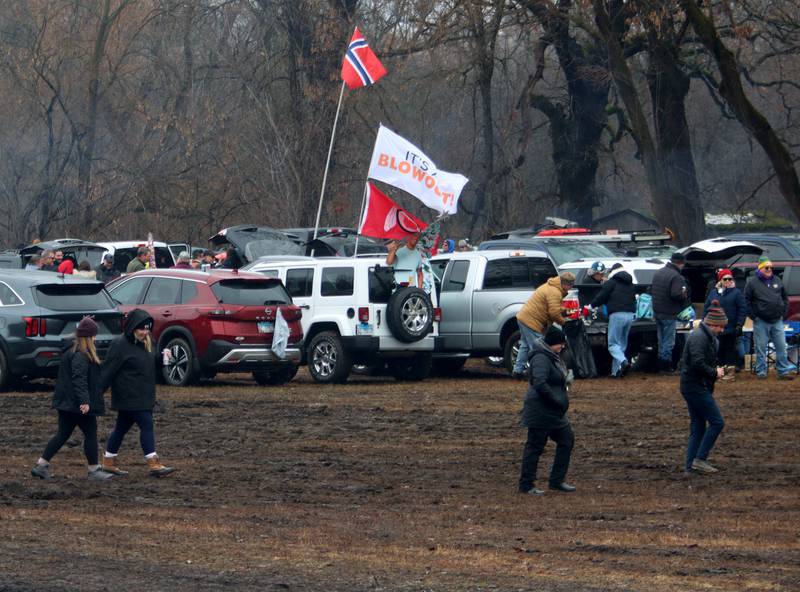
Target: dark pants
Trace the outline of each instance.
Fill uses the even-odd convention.
[[[155,452],[155,440],[153,418],[152,411],[130,411],[120,410],[118,414],[115,426],[108,438],[106,449],[110,454],[117,454],[125,435],[134,424],[138,425],[140,432],[140,444],[145,455]]]
[[[727,366],[734,366],[741,367],[743,364],[739,356],[737,349],[737,337],[736,333],[723,333],[718,338],[719,343],[718,358],[720,365]]]
[[[708,456],[724,426],[724,420],[712,394],[707,391],[694,393],[682,393],[687,405],[690,417],[690,433],[687,450],[685,468],[690,471],[693,459],[707,460]]]
[[[571,453],[574,443],[574,435],[569,423],[566,427],[551,429],[528,428],[528,434],[523,454],[519,485],[519,491],[527,491],[532,488],[535,480],[539,459],[547,442],[548,437],[556,443],[556,448],[554,461],[548,482],[552,485],[559,485],[564,481],[569,465]]]
[[[88,464],[93,465],[98,464],[97,428],[96,416],[77,413],[67,412],[58,410],[58,431],[48,443],[42,456],[43,459],[49,462],[67,441],[77,425],[83,433],[84,437],[83,445]]]

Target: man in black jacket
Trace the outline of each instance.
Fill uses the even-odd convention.
[[[666,373],[672,373],[672,360],[676,334],[677,316],[689,303],[688,290],[681,272],[686,262],[683,254],[675,252],[671,257],[669,262],[654,275],[651,290],[658,341],[658,358],[660,371]]]
[[[574,492],[575,487],[564,482],[574,442],[574,437],[569,420],[566,415],[569,406],[568,391],[570,378],[566,367],[559,355],[566,342],[565,333],[552,325],[541,339],[535,341],[531,346],[529,386],[523,406],[521,424],[528,429],[527,440],[524,448],[519,483],[519,493],[542,495],[544,491],[534,486],[539,458],[549,438],[556,442],[556,451],[549,481],[549,489],[564,492]]]
[[[107,284],[121,275],[114,265],[114,256],[110,253],[106,253],[103,257],[102,263],[96,268],[96,278],[104,284]]]
[[[685,470],[688,475],[693,471],[704,473],[717,473],[717,469],[707,462],[708,456],[724,426],[724,421],[720,411],[713,397],[713,393],[716,380],[722,378],[724,374],[723,368],[717,366],[718,336],[723,332],[728,320],[723,309],[718,306],[710,306],[703,320],[690,334],[683,350],[680,380],[680,391],[687,405],[690,417],[690,433],[685,462]]]
[[[774,273],[771,261],[766,257],[760,257],[756,274],[748,282],[744,291],[744,296],[749,306],[750,315],[753,319],[753,335],[756,354],[755,370],[758,378],[766,378],[768,370],[766,355],[767,344],[771,341],[774,345],[778,378],[790,380],[795,377],[792,373],[796,368],[788,361],[787,354],[783,319],[788,310],[788,298],[781,281]]]
[[[629,333],[634,319],[636,308],[636,296],[637,290],[629,273],[625,271],[620,263],[615,263],[611,268],[608,280],[604,284],[600,291],[591,303],[591,308],[606,305],[609,320],[607,334],[608,350],[612,358],[612,376],[621,378],[625,376],[630,367],[626,352]]]

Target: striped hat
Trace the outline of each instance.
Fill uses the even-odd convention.
[[[719,301],[715,299],[712,301],[711,305],[708,309],[704,318],[704,322],[708,325],[715,325],[723,327],[727,325],[728,319],[723,308],[720,305]]]
[[[758,268],[759,270],[763,269],[767,265],[771,266],[772,264],[768,256],[761,256],[758,261]]]

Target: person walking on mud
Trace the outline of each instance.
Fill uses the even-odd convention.
[[[101,370],[101,386],[104,391],[110,384],[112,391],[112,408],[118,412],[115,426],[107,440],[102,469],[120,476],[129,474],[117,465],[117,455],[125,435],[135,423],[140,429],[140,443],[152,477],[168,476],[175,469],[162,465],[156,452],[153,413],[156,398],[155,375],[157,364],[150,332],[152,328],[153,320],[148,313],[140,309],[134,309],[129,313],[124,333],[113,342]]]
[[[77,326],[73,343],[62,354],[53,397],[52,406],[58,411],[58,431],[47,444],[44,451],[31,471],[33,476],[48,480],[53,477],[50,467],[50,461],[67,441],[77,426],[84,435],[83,446],[88,465],[88,479],[103,481],[114,477],[111,473],[104,471],[98,462],[97,417],[105,414],[104,402],[99,380],[100,361],[96,351],[94,343],[98,330],[97,324],[89,317],[84,317]]]
[[[564,332],[552,325],[541,340],[535,340],[531,345],[529,385],[523,406],[521,424],[528,428],[527,439],[523,453],[518,491],[523,494],[542,495],[544,491],[534,487],[539,458],[549,438],[556,443],[555,457],[549,480],[549,489],[572,493],[576,488],[564,481],[567,472],[574,443],[574,435],[566,414],[569,406],[568,393],[570,380],[567,369],[559,354],[565,346],[566,340]]]
[[[681,363],[680,390],[687,406],[690,418],[690,431],[685,462],[685,474],[690,475],[693,471],[706,474],[715,473],[719,470],[706,461],[724,425],[724,420],[713,395],[716,381],[724,376],[724,369],[716,365],[719,345],[718,338],[724,331],[728,321],[725,311],[715,299],[709,308],[703,320],[691,331],[683,351]]]

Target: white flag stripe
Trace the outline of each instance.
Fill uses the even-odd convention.
[[[384,182],[412,194],[429,207],[443,214],[456,214],[457,204],[462,190],[468,179],[462,175],[439,170],[430,158],[413,144],[381,125],[377,136],[369,170],[368,177]]]

